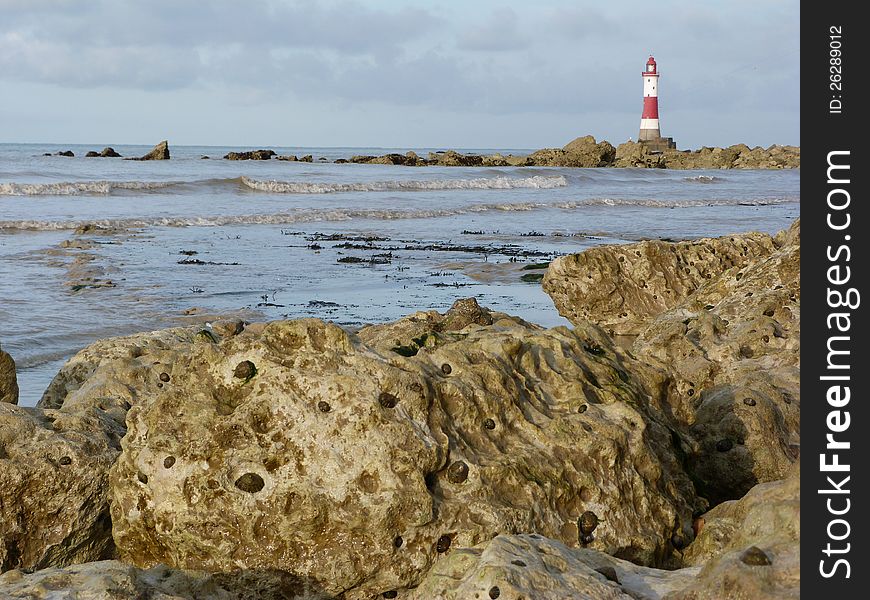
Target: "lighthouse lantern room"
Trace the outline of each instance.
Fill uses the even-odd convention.
[[[659,74],[657,70],[657,64],[653,56],[650,56],[642,73],[643,81],[643,109],[638,140],[656,150],[662,150],[677,147],[671,138],[662,138],[660,131],[658,109],[658,86]]]

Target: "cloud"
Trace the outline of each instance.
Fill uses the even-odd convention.
[[[513,51],[522,50],[528,47],[530,43],[530,39],[525,33],[521,32],[518,26],[518,18],[516,12],[509,8],[501,8],[492,12],[488,20],[478,26],[465,29],[458,34],[457,46],[460,50],[497,52],[502,51]]]
[[[321,107],[321,114],[351,108],[424,115],[438,113],[487,116],[558,115],[568,123],[583,122],[584,115],[601,113],[640,114],[641,70],[648,52],[654,51],[663,72],[661,106],[669,124],[679,111],[703,110],[715,115],[738,110],[748,115],[779,108],[797,118],[799,75],[798,1],[792,0],[706,4],[685,0],[660,0],[654,7],[640,0],[584,6],[568,0],[527,3],[484,0],[473,3],[445,2],[389,3],[384,0],[332,0],[324,2],[289,0],[209,0],[150,0],[146,3],[111,0],[0,0],[0,82],[54,86],[58,92],[98,90],[109,104],[122,91],[160,92],[228,98],[232,106],[251,111],[270,104],[291,110],[296,106]]]

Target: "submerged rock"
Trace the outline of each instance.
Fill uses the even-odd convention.
[[[19,390],[17,380],[16,368],[14,359],[0,347],[0,403],[4,403],[17,404],[18,400]]]

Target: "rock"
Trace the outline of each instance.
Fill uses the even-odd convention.
[[[14,570],[0,576],[0,591],[7,600],[50,600],[72,598],[79,600],[139,600],[145,598],[157,600],[274,600],[293,598],[316,600],[327,600],[330,596],[325,595],[315,585],[289,573],[272,572],[253,575],[242,572],[227,576],[210,574],[202,572],[173,570],[161,565],[145,570],[117,561],[108,560],[75,565],[64,568],[50,568],[31,573]]]
[[[59,409],[63,407],[88,405],[101,397],[116,398],[131,405],[141,401],[143,393],[150,394],[156,392],[159,373],[171,368],[177,348],[196,343],[210,343],[217,335],[206,328],[189,327],[171,329],[100,340],[84,348],[67,361],[49,384],[37,406],[43,409]]]
[[[537,166],[591,167],[603,167],[610,166],[614,159],[615,149],[609,142],[603,141],[598,144],[593,136],[578,137],[561,149],[544,149],[536,151],[528,157],[531,163]]]
[[[269,160],[277,154],[273,150],[267,149],[261,149],[259,150],[236,152],[230,152],[223,157],[225,160]],[[289,160],[285,158],[281,160]]]
[[[259,333],[251,328],[218,343],[176,344],[165,388],[144,390],[127,416],[129,431],[122,443],[123,453],[111,471],[113,534],[123,560],[145,568],[157,563],[216,572],[283,569],[318,582],[326,592],[359,598],[417,584],[436,558],[456,547],[472,546],[503,532],[537,531],[571,545],[578,545],[577,517],[591,509],[605,521],[596,530],[592,547],[645,563],[670,564],[676,559],[669,542],[674,526],[691,531],[691,515],[700,507],[673,451],[671,434],[648,405],[646,385],[631,375],[635,363],[595,327],[543,330],[491,315],[493,325],[471,323],[459,332],[430,330],[414,356],[394,351],[388,336],[430,323],[413,315],[394,327],[363,330],[358,337],[314,319],[268,323]],[[431,323],[448,323],[464,314],[486,321],[471,305],[459,305],[451,317],[433,316]],[[243,360],[255,366],[243,380],[233,375]],[[469,468],[464,480],[449,468],[458,460]]]
[[[773,238],[775,249],[740,266],[734,266],[697,289],[683,304],[661,315],[634,341],[634,351],[639,358],[670,372],[673,380],[667,400],[681,418],[693,446],[688,463],[701,493],[714,503],[741,497],[756,483],[781,479],[800,455],[800,223],[798,219],[789,230]]]
[[[301,162],[307,162],[309,163],[313,162],[313,156],[311,155],[306,155],[299,158],[300,163]]]
[[[572,322],[589,319],[618,335],[635,335],[643,332],[654,317],[682,303],[701,286],[729,269],[742,267],[755,258],[770,255],[775,249],[773,238],[760,232],[741,235],[674,243],[659,241],[646,241],[634,244],[595,247],[578,254],[563,256],[551,262],[543,281],[543,288],[552,298],[560,313]]]
[[[100,155],[98,152],[94,151],[88,151],[85,156],[86,157],[100,157]]]
[[[298,161],[298,159],[296,155],[280,155],[275,157],[277,161],[278,160],[285,161],[294,162]]]
[[[16,368],[14,359],[0,347],[0,403],[17,404],[18,400],[19,392],[17,381]]]
[[[109,516],[107,471],[119,452],[119,440],[124,432],[123,413],[114,399],[106,398],[91,406],[82,406],[72,410],[41,410],[0,403],[0,571],[18,568],[35,569],[110,558],[114,553]]]
[[[122,156],[111,147],[106,147],[98,154],[102,157],[120,157]],[[168,146],[165,152],[168,158]]]
[[[732,552],[743,552],[750,547],[759,547],[763,552],[777,554],[783,549],[800,544],[800,463],[796,462],[785,479],[755,485],[743,498],[721,503],[702,516],[703,524],[694,541],[684,551],[684,565],[702,566],[717,558]]]
[[[566,598],[588,598],[598,600],[656,600],[671,592],[678,591],[692,584],[699,568],[664,571],[636,565],[593,550],[570,548],[558,541],[532,534],[528,535],[501,535],[474,547],[457,549],[435,564],[419,586],[401,595],[409,600],[453,600],[501,598],[509,599],[562,600]]]
[[[57,156],[72,157],[76,156],[75,155],[72,151],[68,150],[64,151],[60,151],[56,153]]]
[[[170,154],[168,141],[163,141],[158,144],[149,152],[141,157],[129,158],[127,160],[145,161],[150,160],[170,160]]]
[[[676,243],[654,242],[599,248],[553,261],[543,283],[562,314],[576,322],[591,317],[615,333],[637,335],[632,350],[638,358],[670,374],[663,402],[673,419],[673,428],[681,432],[681,447],[699,492],[714,504],[742,496],[756,483],[781,479],[799,455],[799,400],[800,226],[797,220],[790,230],[774,237],[754,234]]]
[[[480,307],[476,299],[472,297],[456,301],[451,308],[445,315],[442,329],[445,331],[454,331],[463,329],[468,326],[473,324],[480,325],[492,325],[493,319],[488,309]]]
[[[653,153],[648,146],[638,142],[629,141],[618,146],[615,152],[615,161],[613,166],[623,168],[665,168],[666,164],[662,153]]]

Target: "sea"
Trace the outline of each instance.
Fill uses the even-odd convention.
[[[457,298],[475,297],[480,304],[548,327],[566,324],[538,283],[544,267],[552,258],[602,244],[620,244],[649,239],[680,240],[750,231],[775,232],[788,227],[800,214],[800,170],[677,170],[516,167],[417,167],[333,163],[338,158],[406,151],[410,148],[324,148],[272,147],[280,155],[311,155],[313,162],[222,160],[225,153],[257,148],[170,146],[171,160],[139,162],[113,158],[85,158],[89,150],[99,151],[106,145],[0,144],[0,346],[17,361],[21,405],[33,406],[64,361],[96,339],[188,324],[207,324],[226,317],[253,321],[314,316],[353,329],[425,310],[446,311]],[[124,157],[142,156],[151,146],[112,145]],[[482,149],[459,152],[529,154],[529,149]],[[411,148],[423,157],[442,148]],[[43,156],[70,149],[76,157]]]

